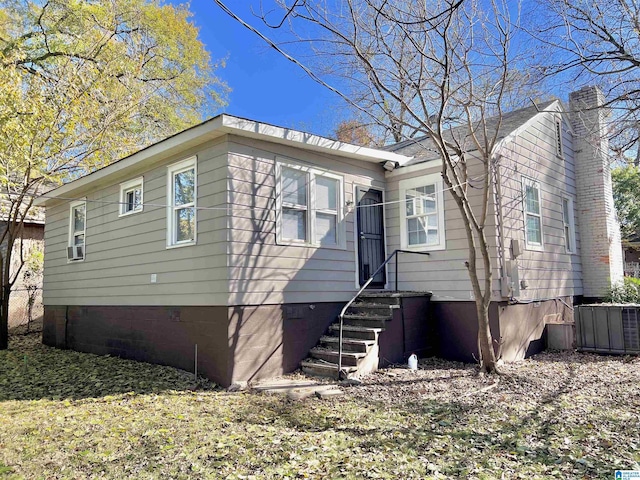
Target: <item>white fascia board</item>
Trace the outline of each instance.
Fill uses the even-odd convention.
[[[224,135],[221,131],[222,118],[219,116],[154,144],[83,177],[48,192],[34,201],[35,206],[45,206],[59,198],[69,198],[88,185],[114,177],[133,167],[139,167],[147,164],[151,165],[185,149],[203,142]]]
[[[58,199],[71,198],[88,185],[113,178],[134,167],[138,168],[146,164],[151,165],[183,150],[226,134],[233,134],[245,137],[254,138],[304,149],[327,153],[369,162],[378,163],[390,160],[402,165],[413,158],[391,152],[335,141],[324,137],[228,115],[222,114],[143,149],[79,179],[46,193],[46,197],[38,197],[33,204],[37,206],[44,206]]]
[[[223,115],[223,132],[246,137],[266,140],[272,142],[325,153],[329,152],[336,155],[376,163],[391,161],[397,162],[401,165],[407,162],[413,158],[391,152],[372,148],[359,146],[300,131],[271,125],[250,120],[227,115]]]

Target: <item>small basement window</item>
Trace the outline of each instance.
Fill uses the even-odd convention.
[[[129,215],[143,210],[143,177],[140,177],[133,180],[120,184],[120,211],[119,215],[122,216]]]

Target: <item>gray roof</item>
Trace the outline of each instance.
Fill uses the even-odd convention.
[[[434,143],[428,134],[418,138],[408,140],[386,147],[387,150],[415,158],[402,166],[407,166],[438,158],[439,154]],[[525,123],[534,116],[557,100],[552,100],[533,106],[527,107],[502,114],[497,138],[498,140],[505,137]],[[476,149],[467,126],[463,125],[448,129],[444,133],[446,141],[455,142],[462,146],[464,151],[470,152]],[[500,116],[489,117],[486,122],[488,135],[492,135],[495,131]],[[479,123],[474,126],[477,130],[478,137],[482,139]]]

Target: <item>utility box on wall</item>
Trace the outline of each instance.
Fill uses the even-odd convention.
[[[578,306],[575,310],[576,340],[578,350],[588,352],[627,354],[640,354],[640,305],[595,304]]]

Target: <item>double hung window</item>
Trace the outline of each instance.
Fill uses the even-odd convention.
[[[168,246],[190,245],[196,243],[197,211],[197,173],[196,156],[179,163],[169,166],[168,173],[168,223]]]
[[[434,174],[406,180],[399,182],[400,195],[401,237],[402,248],[412,248],[430,250],[444,249],[446,244],[444,226],[444,204],[442,180],[439,174]]]
[[[543,250],[543,237],[542,214],[540,187],[539,183],[523,176],[522,181],[522,190],[525,232],[525,244],[528,249],[537,250]]]
[[[85,256],[85,244],[86,222],[86,201],[77,201],[70,204],[70,224],[69,228],[68,259],[71,261],[83,260]]]
[[[141,177],[124,183],[120,185],[120,216],[123,216],[142,211],[143,209],[143,178]]]
[[[339,207],[342,203],[343,181],[340,176],[306,167],[291,164],[277,163],[278,230],[278,242],[283,243],[295,243],[344,248],[344,233],[342,225],[342,213]]]

